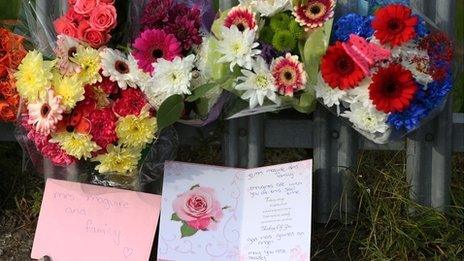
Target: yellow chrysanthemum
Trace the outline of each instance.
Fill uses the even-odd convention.
[[[128,175],[137,169],[138,163],[141,158],[141,154],[140,150],[133,148],[124,148],[120,146],[109,145],[107,148],[107,153],[98,156],[91,161],[97,161],[101,163],[95,168],[100,173],[114,173],[124,175]]]
[[[24,58],[18,68],[18,70],[15,74],[16,82],[17,89],[21,97],[27,99],[28,101],[33,103],[46,96],[47,90],[50,86],[50,82],[53,76],[51,70],[55,63],[54,61],[44,61],[42,54],[36,51],[30,51]]]
[[[156,118],[150,116],[148,110],[144,109],[140,115],[141,116],[130,115],[122,118],[118,121],[116,129],[116,133],[119,139],[120,143],[126,146],[136,148],[144,148],[146,144],[150,143],[154,140],[157,129],[157,125]]]
[[[99,72],[101,68],[101,58],[98,51],[92,48],[80,46],[74,57],[73,56],[72,61],[80,65],[82,68],[81,72],[78,75],[81,80],[84,84],[93,84],[102,81],[102,78]]]
[[[96,143],[91,140],[91,136],[84,134],[77,133],[73,132],[62,132],[52,135],[51,143],[58,143],[62,149],[66,151],[70,155],[75,157],[78,159],[86,159],[92,157],[92,152],[97,151],[101,149]]]
[[[79,79],[77,75],[70,77],[54,77],[53,82],[53,88],[56,95],[62,97],[61,103],[65,108],[67,112],[74,108],[77,102],[81,101],[85,99],[84,95],[85,91],[83,83]]]

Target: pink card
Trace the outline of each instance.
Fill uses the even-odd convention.
[[[70,182],[48,179],[45,190],[31,255],[35,260],[47,255],[54,261],[72,261],[76,260],[97,261],[107,260],[116,261],[141,261],[149,259],[160,212],[160,196],[143,193]]]

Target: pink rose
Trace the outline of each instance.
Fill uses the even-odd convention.
[[[65,14],[66,18],[74,23],[78,24],[79,22],[80,21],[85,19],[86,18],[82,15],[75,12],[74,9],[70,8]]]
[[[178,196],[173,203],[173,209],[179,218],[187,223],[187,225],[198,230],[214,230],[218,221],[223,217],[223,211],[213,189],[204,187],[195,187],[189,191]]]
[[[115,0],[100,0],[100,3],[108,4],[112,4],[110,5],[114,4]]]
[[[68,0],[68,5],[70,6],[74,6],[75,5],[77,0]]]
[[[92,12],[90,16],[90,20],[89,21],[92,28],[102,31],[104,31],[112,29],[116,26],[116,21],[117,15],[116,8],[112,5],[107,5],[103,4],[96,7]]]
[[[62,17],[54,21],[54,26],[57,33],[60,34],[68,35],[68,36],[76,38],[78,35],[78,28],[69,20],[65,17]]]
[[[89,16],[91,12],[98,4],[98,0],[76,0],[74,7],[75,12],[82,15],[87,16]]]
[[[104,45],[109,41],[110,37],[111,36],[106,33],[92,28],[88,28],[88,29],[84,31],[81,40],[85,41],[87,43],[92,47],[94,48],[98,48]]]

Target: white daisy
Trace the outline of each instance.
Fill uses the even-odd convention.
[[[129,54],[128,58],[120,51],[108,48],[104,48],[100,53],[102,60],[102,73],[104,77],[109,77],[111,81],[117,82],[119,87],[122,89],[126,89],[128,87],[137,88],[138,85],[140,85],[140,76],[142,72],[138,67],[137,62],[133,56]]]
[[[318,83],[316,84],[314,88],[316,93],[316,97],[322,99],[324,105],[329,106],[327,107],[340,106],[341,99],[342,100],[347,98],[347,93],[346,91],[335,88],[330,87],[324,80],[321,74],[322,73],[319,73],[318,78]]]
[[[270,17],[280,12],[284,11],[288,11],[292,9],[291,1],[289,0],[240,0],[240,5],[246,6],[257,12],[261,14],[261,16]]]
[[[388,115],[375,109],[373,106],[366,107],[361,103],[357,102],[350,105],[350,109],[341,114],[341,116],[348,118],[353,124],[355,128],[357,128],[361,130],[372,134],[377,133],[384,133],[390,128],[386,123]]]
[[[254,56],[258,55],[261,51],[256,49],[259,45],[259,43],[255,42],[255,30],[245,29],[242,33],[235,25],[228,28],[223,26],[221,31],[223,39],[219,42],[218,47],[218,52],[224,55],[217,61],[220,63],[230,63],[230,70],[233,71],[236,64],[251,71]]]
[[[267,98],[277,104],[280,104],[280,99],[276,96],[277,86],[275,85],[275,81],[266,62],[262,57],[258,57],[257,59],[253,61],[252,66],[253,71],[245,70],[240,71],[244,74],[237,79],[240,83],[235,86],[235,89],[245,91],[240,98],[247,100],[248,98],[250,102],[250,108],[252,109],[258,105],[258,103],[261,107],[264,103],[264,98],[268,97]]]
[[[178,57],[171,61],[163,59],[158,59],[156,63],[153,64],[153,67],[156,68],[155,73],[152,78],[148,82],[146,89],[146,93],[163,93],[169,96],[177,94],[191,94],[190,85],[192,78],[192,71],[194,67],[195,55],[192,54],[184,58]],[[155,89],[157,90],[151,90],[151,88]]]

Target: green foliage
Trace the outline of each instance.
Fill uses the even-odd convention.
[[[185,105],[184,104],[184,99],[182,95],[174,95],[167,98],[161,105],[157,113],[157,118],[158,130],[160,131],[178,121],[181,117],[183,113]]]
[[[19,13],[20,7],[20,1],[18,0],[0,0],[0,20],[13,19],[17,19]]]
[[[198,232],[199,231],[195,229],[190,227],[184,222],[183,221],[183,225],[181,227],[181,232],[182,238],[192,236]]]
[[[262,39],[265,43],[272,44],[272,40],[274,36],[274,31],[268,26],[264,26],[260,32],[260,39]]]
[[[178,216],[176,213],[173,213],[171,217],[171,220],[174,221],[182,221]]]
[[[304,31],[303,27],[301,27],[299,23],[294,20],[291,20],[289,26],[288,25],[289,30],[292,34],[292,36],[296,39],[302,39],[300,38],[304,35]]]

